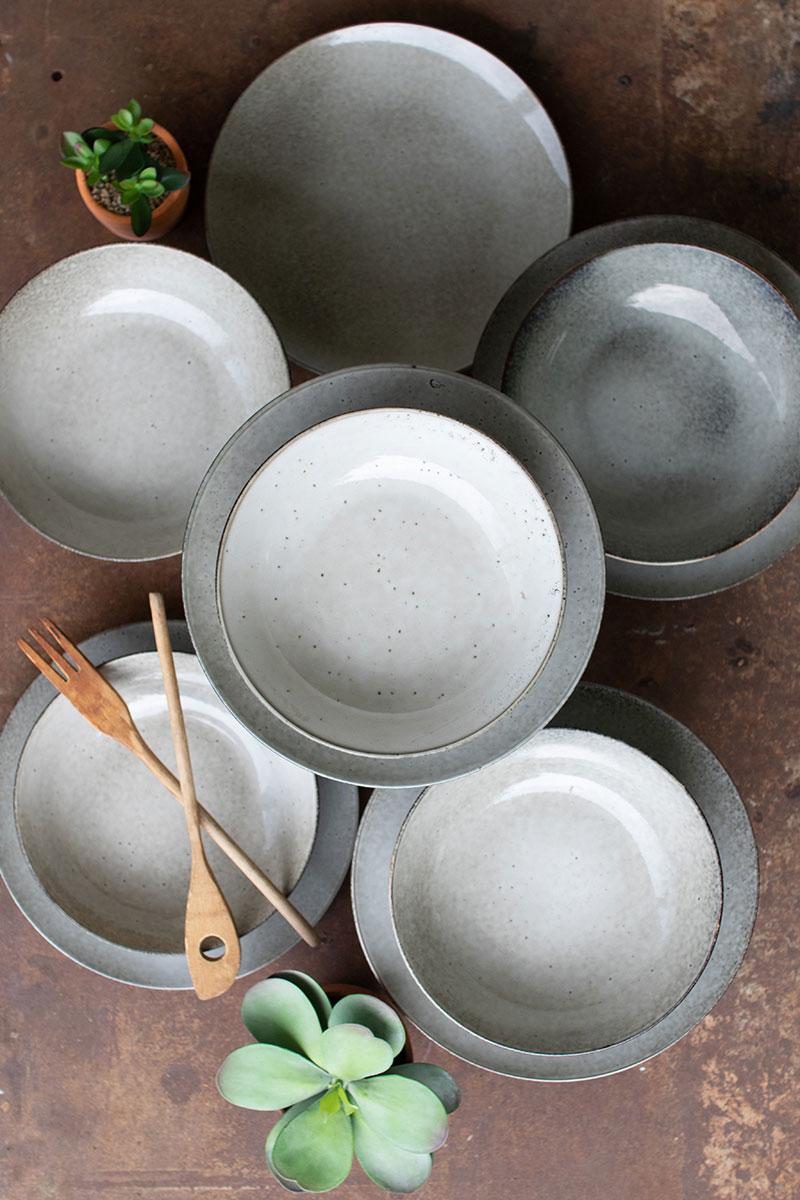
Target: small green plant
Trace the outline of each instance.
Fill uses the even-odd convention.
[[[150,200],[184,187],[190,176],[174,167],[158,162],[146,148],[153,142],[153,120],[142,116],[141,104],[133,99],[111,117],[112,129],[99,126],[89,128],[80,133],[70,131],[63,133],[63,148],[62,165],[85,174],[89,188],[106,181],[119,193],[122,203],[129,207],[132,227],[137,236],[142,236],[150,228],[152,213]]]
[[[256,1110],[285,1110],[266,1138],[266,1158],[270,1171],[283,1186],[293,1192],[327,1192],[342,1184],[351,1170],[354,1153],[370,1180],[390,1192],[413,1192],[426,1181],[432,1169],[432,1153],[446,1142],[449,1115],[461,1100],[456,1083],[446,1071],[430,1063],[395,1063],[406,1042],[405,1028],[394,1010],[373,995],[347,995],[332,1006],[320,984],[301,972],[285,972],[258,983],[246,993],[242,1008],[242,1021],[257,1041],[235,1050],[224,1060],[216,1080],[221,1095],[232,1104]]]

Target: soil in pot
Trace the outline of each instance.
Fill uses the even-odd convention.
[[[121,216],[130,216],[130,207],[122,203],[119,192],[113,187],[110,181],[116,178],[116,172],[111,172],[108,180],[100,180],[92,186],[90,190],[92,198],[96,203],[111,213]],[[148,155],[158,163],[162,165],[171,167],[176,166],[175,157],[167,144],[159,136],[154,136],[152,142],[147,145]],[[155,210],[167,199],[170,193],[165,193],[161,196],[148,198],[151,209]]]

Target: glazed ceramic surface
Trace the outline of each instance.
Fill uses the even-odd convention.
[[[503,449],[480,432],[450,418],[413,409],[380,409],[343,415],[308,430],[273,456],[249,483],[233,511],[221,545],[219,589],[222,620],[237,662],[260,696],[295,725],[329,743],[370,753],[413,753],[469,737],[499,716],[535,679],[554,643],[562,610],[564,574],[561,546],[551,511],[530,475]]]
[[[392,786],[439,781],[482,766],[523,742],[553,715],[580,677],[596,637],[604,588],[602,548],[596,520],[581,480],[554,439],[506,398],[465,376],[410,367],[382,366],[357,368],[303,384],[253,417],[224,448],[200,489],[187,530],[183,567],[184,599],[198,654],[220,695],[247,727],[287,757],[322,774],[364,784]],[[239,557],[238,522],[251,529],[235,570],[247,604],[238,609],[223,595],[224,621],[215,580],[223,541]],[[285,680],[293,670],[304,697],[296,724],[272,704],[275,671]],[[256,622],[256,635],[236,649],[248,673],[265,657],[258,679],[267,699],[246,678],[224,632],[242,615]],[[560,602],[554,523],[562,541],[566,584],[555,644],[527,687],[552,635],[554,607],[538,608],[548,589],[555,607]],[[318,425],[348,412],[363,419],[339,425],[340,460],[317,454]],[[307,731],[309,704],[356,742],[356,748],[330,745]],[[375,420],[407,458],[382,451],[370,457],[350,430],[369,429]],[[520,496],[516,515],[528,520],[522,562],[512,562],[508,551],[520,532],[509,527],[510,501],[501,478]],[[439,415],[427,422],[424,455],[407,415],[375,416],[381,408]],[[487,648],[518,674],[507,692],[487,667]],[[286,480],[308,473],[302,509],[277,471],[282,461],[292,466]],[[461,741],[442,746],[441,714],[460,721]],[[376,725],[392,752],[371,754],[359,748]],[[267,645],[275,611],[286,663]],[[543,616],[527,629],[508,620],[508,612]],[[329,488],[341,467],[367,476]],[[408,726],[422,749],[399,754],[391,738],[409,745]],[[401,476],[427,469],[428,486],[409,485]],[[280,449],[310,429],[263,473],[260,468]],[[491,597],[477,596],[476,571],[493,588]],[[511,640],[528,659],[523,672],[513,662]],[[509,579],[527,590],[511,605]],[[312,621],[295,629],[293,606]],[[548,503],[552,519],[526,474],[533,479]],[[454,628],[465,613],[471,627],[461,632]],[[529,574],[532,550],[542,575]],[[451,695],[453,677],[468,695]],[[328,503],[312,499],[315,489],[329,496]],[[474,729],[512,700],[490,724]],[[231,587],[223,564],[222,594]],[[414,591],[428,604],[416,611]],[[270,508],[273,496],[279,507],[277,520]],[[240,513],[229,519],[244,491]],[[439,620],[443,639],[435,645]],[[509,466],[510,454],[522,470]]]
[[[291,358],[315,370],[325,371],[367,362],[420,362],[458,370],[471,362],[483,326],[505,290],[527,264],[569,234],[572,191],[563,150],[547,114],[524,82],[499,60],[470,42],[427,26],[378,22],[323,34],[272,63],[241,96],[223,126],[211,161],[207,194],[207,231],[213,259],[240,281],[269,311]]]
[[[219,447],[252,412],[288,387],[288,368],[273,327],[253,299],[223,272],[191,254],[153,245],[109,245],[67,257],[41,273],[20,290],[0,315],[0,487],[21,516],[51,539],[85,554],[121,560],[157,558],[179,552],[193,494]]]
[[[575,1053],[614,1044],[653,1024],[682,998],[706,961],[717,930],[721,896],[719,862],[708,827],[682,785],[649,758],[621,742],[592,733],[560,729],[543,731],[510,757],[464,778],[427,789],[412,810],[398,840],[392,879],[392,907],[399,942],[417,980],[442,1010],[477,1034],[503,1045],[547,1053]]]
[[[796,492],[800,478],[800,321],[784,299],[760,276],[733,259],[696,247],[661,243],[615,250],[579,267],[546,294],[534,307],[514,340],[505,373],[503,390],[543,421],[570,453],[594,498],[607,552],[622,559],[666,563],[707,557],[749,538],[771,519]]]
[[[800,540],[800,494],[797,490],[800,425],[797,396],[797,313],[800,309],[800,276],[774,253],[744,235],[713,223],[678,217],[650,217],[620,222],[580,233],[533,264],[509,290],[487,326],[476,357],[475,374],[495,386],[503,386],[548,423],[584,471],[604,525],[609,590],[656,600],[695,596],[729,587],[764,569]]]
[[[129,752],[91,727],[45,680],[37,680],[20,701],[0,739],[0,764],[7,801],[3,806],[0,845],[4,878],[22,910],[48,939],[82,964],[120,980],[156,987],[190,987],[183,951],[183,929],[189,857],[184,818],[179,805]],[[245,730],[218,700],[191,651],[185,625],[170,623],[178,673],[199,800],[309,920],[316,921],[333,898],[348,865],[357,816],[356,790],[321,780],[276,755]],[[170,766],[174,764],[168,718],[150,627],[133,626],[92,639],[81,648],[96,661],[107,660],[103,673],[120,690],[147,742]],[[212,842],[206,841],[207,856],[233,912],[242,941],[242,971],[246,973],[268,963],[296,941],[295,933]]]
[[[446,788],[376,790],[362,819],[353,862],[352,893],[357,929],[366,956],[381,983],[419,1028],[447,1049],[486,1069],[523,1078],[564,1081],[605,1075],[642,1062],[673,1044],[709,1012],[734,976],[747,947],[755,915],[758,885],[756,848],[745,810],[732,782],[711,752],[682,725],[642,700],[610,688],[582,684],[564,706],[553,724],[560,730],[580,730],[621,742],[659,765],[657,794],[683,811],[700,858],[683,864],[696,881],[706,880],[700,908],[689,911],[689,925],[704,921],[707,934],[718,897],[706,833],[674,781],[683,786],[698,808],[713,839],[722,881],[722,906],[717,935],[705,964],[688,958],[702,954],[701,942],[688,938],[683,962],[679,939],[672,940],[673,985],[657,996],[649,975],[661,972],[660,962],[650,962],[639,998],[649,992],[653,1011],[662,1003],[672,1003],[670,1010],[624,1040],[594,1049],[545,1052],[501,1044],[489,1035],[521,1033],[528,1039],[545,1034],[552,1046],[571,1030],[573,998],[549,991],[575,949],[565,940],[553,945],[553,958],[542,957],[543,943],[525,942],[519,924],[527,893],[516,880],[533,877],[530,858],[512,846],[502,814],[487,827],[488,797],[476,793],[473,803],[485,834],[481,861],[461,863],[487,873],[492,886],[483,904],[469,897],[473,939],[482,944],[487,956],[477,955],[466,928],[444,918],[454,913],[454,897],[445,898],[441,924],[457,933],[448,943],[445,929],[437,929],[437,909],[428,909],[428,935],[441,946],[438,964],[428,955],[428,968],[439,982],[456,979],[458,965],[471,955],[475,971],[454,998],[462,1009],[482,997],[483,1034],[471,1029],[431,998],[405,959],[393,918],[389,882],[396,853],[395,903],[401,870],[413,872],[429,894],[440,886],[402,858],[406,822],[416,803]],[[626,909],[612,904],[620,880],[606,878],[607,892],[597,886],[593,907],[581,893],[581,864],[597,863],[599,844],[625,856],[631,885],[647,884],[643,873],[646,853],[652,894],[677,900],[684,885],[642,835],[646,821],[640,817],[648,796],[636,791],[629,812],[629,837],[623,835],[611,799],[597,810],[596,837],[580,838],[573,849],[580,859],[563,862],[568,890],[579,906],[573,914],[555,897],[569,935],[580,910],[595,921]],[[591,943],[583,948],[599,969],[592,979],[577,955],[573,961],[575,973],[604,1004],[584,1010],[587,1020],[615,1012],[616,1033],[637,1024],[648,1015],[607,979],[619,971],[638,988],[626,951],[637,948],[643,963],[652,950],[638,941],[633,927],[630,947],[621,938],[613,969]],[[587,789],[586,755],[569,765],[578,767],[573,794],[563,794],[563,759],[550,775],[551,785],[574,816],[580,816],[581,798],[601,793]],[[445,860],[431,863],[436,851],[418,841],[417,848],[434,871],[449,875],[454,889],[470,888]],[[504,804],[512,804],[512,827],[524,809],[531,782],[525,776],[516,794],[513,783]],[[516,986],[527,975],[535,1012],[526,1015],[524,998]],[[671,941],[667,927],[653,924],[652,939],[663,946]],[[540,883],[548,881],[551,864],[543,854],[536,861]],[[506,946],[506,955],[486,970],[496,940]],[[615,944],[608,922],[596,931],[612,952]],[[509,848],[506,862],[496,871],[498,838]],[[611,794],[619,797],[620,778],[615,754]],[[553,933],[535,913],[535,922],[544,939]],[[535,955],[540,961],[538,978],[527,973]],[[454,832],[448,827],[441,835],[452,851]],[[688,990],[680,998],[677,975],[682,972]],[[538,821],[538,828],[547,835],[554,823]],[[710,874],[697,875],[699,861],[709,866]],[[687,853],[679,843],[673,865]],[[605,768],[608,743],[599,742]],[[508,938],[508,920],[520,936]],[[513,759],[491,768],[502,773]],[[455,829],[467,824],[455,812]],[[471,786],[471,779],[447,787]],[[409,896],[409,913],[418,901]],[[664,785],[664,770],[674,779]],[[577,745],[570,732],[566,744]],[[429,820],[437,820],[431,803]]]

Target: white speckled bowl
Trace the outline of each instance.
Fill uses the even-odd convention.
[[[47,537],[83,554],[119,560],[151,559],[179,553],[191,502],[204,473],[221,446],[250,414],[289,386],[288,367],[275,331],[252,297],[223,272],[198,257],[159,245],[106,245],[65,258],[37,275],[14,296],[0,315],[0,488],[19,514]]]
[[[427,789],[412,808],[396,843],[391,880],[392,914],[400,947],[420,986],[447,1015],[484,1039],[523,1051],[572,1055],[616,1044],[648,1028],[676,1006],[698,977],[715,942],[721,909],[721,873],[714,841],[700,811],[681,784],[638,750],[597,733],[547,729],[504,760],[464,778]]]
[[[560,440],[582,474],[597,509],[608,556],[629,563],[668,567],[712,558],[752,539],[796,496],[800,482],[800,319],[781,294],[759,273],[730,256],[698,246],[663,242],[623,247],[598,256],[570,271],[538,299],[514,340],[506,366],[503,390],[537,417]]]
[[[293,359],[318,372],[374,362],[408,362],[459,370],[471,363],[481,331],[495,304],[525,266],[569,234],[572,190],[563,149],[547,113],[522,78],[479,45],[426,25],[382,21],[326,32],[273,61],[241,95],[222,127],[209,168],[205,220],[212,257],[265,305]]]
[[[309,429],[273,455],[249,482],[232,513],[222,541],[218,581],[222,621],[237,663],[256,691],[291,723],[329,744],[374,754],[407,754],[430,750],[471,736],[501,715],[534,680],[549,655],[558,631],[564,598],[564,566],[559,534],[543,493],[519,463],[486,435],[446,416],[409,409],[385,408],[345,414]]]

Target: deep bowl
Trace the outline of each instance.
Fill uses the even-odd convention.
[[[332,745],[373,754],[416,753],[456,742],[492,724],[531,684],[548,658],[558,631],[564,599],[565,573],[560,539],[551,510],[534,480],[509,453],[478,430],[442,415],[409,409],[383,408],[345,414],[306,430],[270,458],[251,480],[233,510],[222,540],[218,580],[220,608],[225,631],[240,669],[264,701],[305,732]]]
[[[788,505],[800,487],[800,325],[794,309],[762,275],[731,256],[694,245],[656,242],[626,246],[594,257],[571,270],[539,297],[517,333],[506,366],[503,390],[544,423],[563,444],[581,472],[597,509],[608,557],[632,564],[685,564],[721,555],[753,539]]]
[[[392,914],[399,945],[419,985],[441,1010],[468,1030],[499,1045],[533,1053],[576,1054],[616,1044],[650,1027],[676,1006],[697,979],[715,942],[721,909],[721,873],[714,840],[699,810],[682,785],[653,760],[622,742],[598,734],[569,730],[546,730],[505,760],[463,779],[426,789],[411,810],[396,842],[391,881]]]
[[[62,259],[27,282],[0,314],[0,488],[21,517],[50,539],[88,556],[127,561],[159,558],[179,553],[192,499],[207,467],[229,436],[252,412],[289,387],[288,369],[281,345],[268,319],[250,295],[222,271],[194,255],[154,244],[105,245]]]

